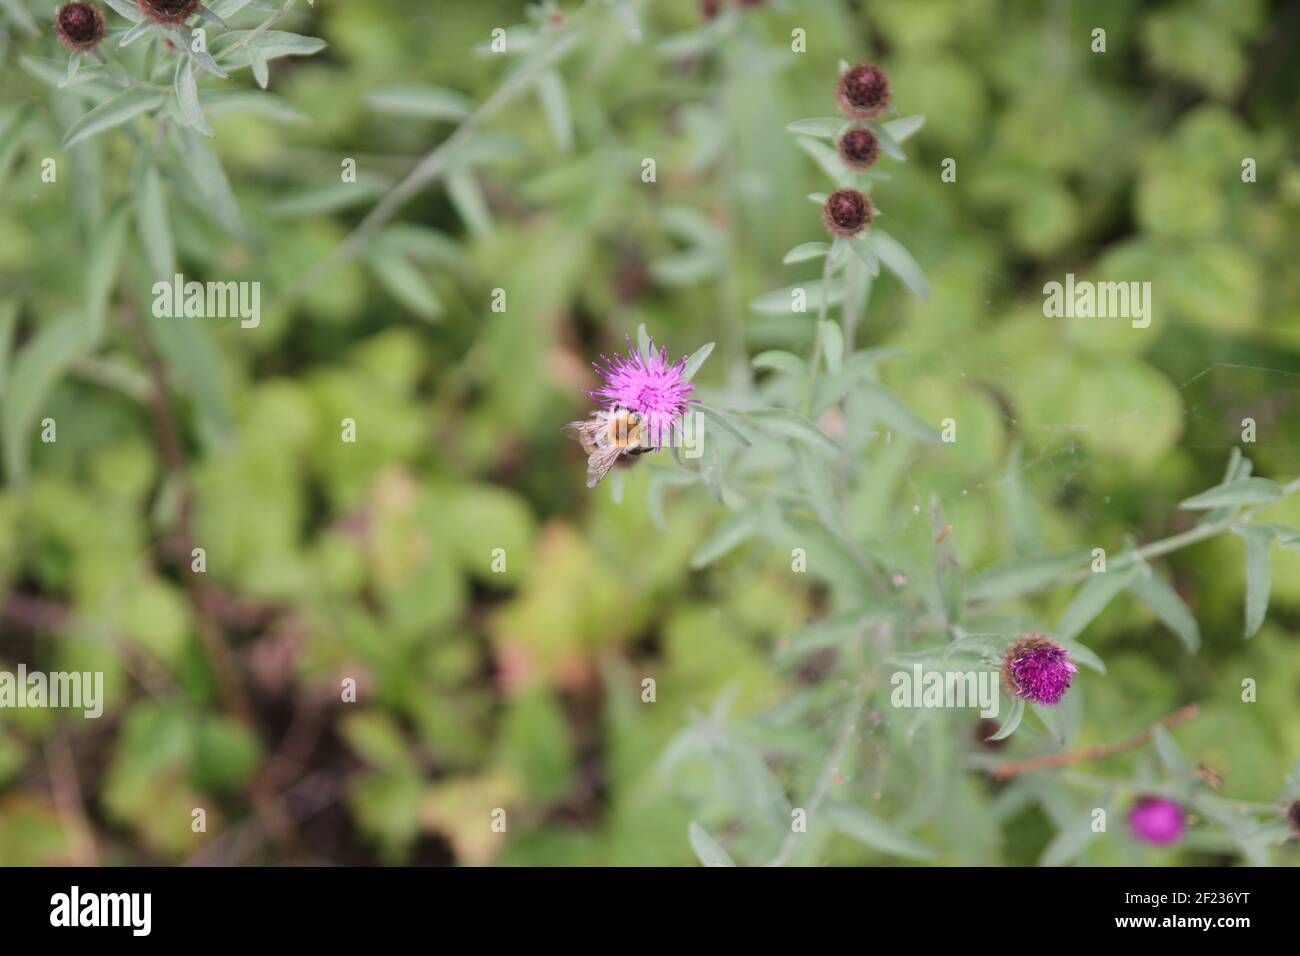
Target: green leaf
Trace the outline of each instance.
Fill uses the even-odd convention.
[[[811,452],[800,444],[795,451],[801,482],[816,513],[827,529],[836,532],[844,526],[844,520],[834,494],[834,490],[828,470],[815,460]]]
[[[820,304],[822,291],[822,280],[811,280],[766,293],[753,300],[748,308],[762,314],[779,315],[804,314],[810,309],[816,310]],[[832,281],[828,289],[827,298],[828,306],[834,306],[843,301],[844,289],[841,283]],[[802,292],[802,309],[796,311],[795,306],[798,301],[796,294]]]
[[[870,123],[871,127],[876,134],[883,152],[897,160],[905,162],[907,157],[905,152],[886,124]]]
[[[39,34],[39,29],[31,14],[24,5],[24,0],[0,0],[0,6],[5,12],[18,26],[22,30],[31,36]]]
[[[758,529],[758,513],[755,509],[733,512],[720,523],[695,552],[690,561],[691,568],[697,570],[712,564],[717,560],[749,539]]]
[[[924,301],[929,299],[929,286],[922,270],[904,246],[892,237],[877,228],[873,227],[867,232],[867,240],[874,252],[891,272],[895,274],[913,294]]]
[[[818,333],[822,338],[823,354],[825,358],[828,372],[834,376],[842,371],[845,346],[842,329],[838,324],[832,321],[820,321],[818,325]]]
[[[457,91],[439,87],[409,85],[374,91],[366,96],[365,102],[380,113],[417,118],[456,121],[460,121],[469,116],[473,106],[472,100]]]
[[[269,60],[287,56],[304,56],[311,55],[325,48],[327,44],[323,39],[281,31],[267,30],[259,32],[255,29],[230,31],[220,36],[213,44],[213,56],[233,68],[251,66],[249,47],[255,47],[265,60]]]
[[[186,170],[198,193],[206,201],[200,205],[232,235],[239,239],[245,230],[239,207],[219,158],[205,137],[193,130],[176,126],[174,130],[176,140],[185,161]]]
[[[199,102],[196,82],[189,58],[179,57],[177,63],[174,82],[177,98],[183,116],[192,127],[210,138],[213,133],[204,116]]]
[[[925,122],[925,114],[915,114],[910,116],[897,118],[884,123],[882,128],[886,129],[895,142],[901,144],[921,129]]]
[[[161,182],[157,168],[151,161],[144,159],[137,177],[137,184],[133,197],[133,208],[139,236],[149,265],[151,281],[171,281],[176,271],[175,252]]]
[[[751,366],[756,369],[771,369],[793,375],[801,380],[807,375],[807,364],[804,359],[789,352],[781,350],[769,350],[756,355],[751,360]]]
[[[402,252],[381,236],[376,242],[367,260],[376,276],[393,297],[422,318],[431,321],[441,317],[445,310],[438,296],[425,280],[420,270],[409,261]]]
[[[819,450],[837,454],[841,449],[837,442],[822,431],[814,422],[792,410],[783,408],[755,409],[744,413],[745,418],[761,428],[783,436],[793,438]]]
[[[715,347],[715,343],[709,342],[697,349],[687,360],[683,368],[682,377],[683,381],[690,381],[708,358]]]
[[[1173,776],[1186,776],[1191,774],[1195,769],[1183,752],[1168,730],[1164,726],[1157,725],[1153,732],[1153,740],[1157,754],[1166,771]]]
[[[1064,866],[1074,861],[1085,851],[1096,835],[1087,821],[1081,820],[1059,830],[1044,850],[1038,862],[1038,866],[1049,867]]]
[[[1259,526],[1248,525],[1241,527],[1234,527],[1233,531],[1244,539],[1246,546],[1246,589],[1245,612],[1245,637],[1249,638],[1259,631],[1266,616],[1270,594],[1270,546],[1273,536],[1272,530]]]
[[[1090,560],[1090,551],[1082,550],[1019,559],[999,565],[973,575],[967,582],[967,601],[1001,602],[1013,600],[1042,590],[1079,569]]]
[[[701,864],[706,867],[734,867],[735,863],[727,852],[697,823],[692,821],[689,826],[688,833],[690,844]]]
[[[1002,498],[1016,556],[1024,557],[1039,553],[1043,547],[1042,519],[1025,477],[1022,443],[1018,439],[1011,447],[1002,484]]]
[[[27,476],[31,429],[41,415],[50,392],[64,371],[85,352],[87,344],[86,325],[78,318],[66,318],[41,327],[32,339],[16,356],[9,374],[2,411],[4,457],[6,472],[11,482],[22,483]]]
[[[1058,623],[1054,633],[1058,638],[1069,640],[1082,633],[1120,591],[1124,590],[1136,574],[1135,568],[1128,568],[1109,572],[1096,572],[1080,589]]]
[[[1180,508],[1191,510],[1198,510],[1229,506],[1237,506],[1266,503],[1278,500],[1282,495],[1282,489],[1277,483],[1267,479],[1255,477],[1247,477],[1228,482],[1215,487],[1182,502]]]
[[[1201,640],[1198,623],[1177,592],[1154,571],[1145,574],[1139,573],[1128,583],[1128,590],[1152,611],[1182,642],[1189,653],[1197,653]]]
[[[128,219],[128,209],[121,205],[99,226],[90,248],[85,274],[86,319],[89,341],[93,346],[102,340],[105,326],[107,307],[118,278],[118,270],[123,256],[125,232]]]
[[[636,331],[637,349],[640,354],[648,357],[651,353],[651,338],[645,323],[639,323]]]
[[[262,51],[251,45],[247,49],[251,69],[258,86],[264,90],[269,86],[269,65]]]
[[[785,128],[790,133],[829,139],[834,139],[846,124],[846,120],[840,117],[818,117],[798,120],[788,124]]]
[[[860,384],[859,389],[871,414],[887,427],[904,435],[927,443],[937,443],[941,440],[938,431],[922,420],[913,412],[892,392],[877,382],[865,381]]]
[[[928,861],[936,859],[938,855],[933,849],[906,833],[899,830],[858,808],[844,804],[830,804],[824,812],[828,823],[842,833],[870,847],[888,854],[914,860]]]
[[[557,70],[552,69],[544,72],[538,77],[537,90],[542,109],[558,147],[563,152],[569,152],[573,144],[573,129],[568,99],[563,80]]]
[[[491,215],[477,179],[471,171],[464,169],[458,169],[449,173],[446,178],[447,194],[461,219],[476,238],[484,238],[493,232]]]
[[[1011,709],[1003,723],[996,732],[987,740],[992,741],[998,741],[1006,739],[1012,735],[1022,722],[1025,711],[1025,700],[1019,697],[1013,697]]]
[[[783,264],[791,264],[827,255],[830,250],[829,244],[824,242],[807,242],[796,246],[787,252],[783,259]]]
[[[728,415],[702,402],[695,402],[693,407],[721,429],[730,439],[743,446],[748,447],[752,444],[748,438],[732,424]]]
[[[70,126],[63,140],[63,147],[68,148],[110,129],[123,124],[140,115],[158,108],[165,100],[164,94],[141,90],[127,90],[94,108]]]

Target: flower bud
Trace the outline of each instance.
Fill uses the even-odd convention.
[[[864,170],[872,166],[879,156],[880,146],[877,137],[871,130],[861,127],[855,127],[846,132],[841,138],[837,148],[840,156],[847,166],[856,170]]]
[[[135,0],[137,8],[145,18],[154,23],[164,25],[180,25],[197,13],[202,4],[200,0]]]
[[[873,213],[869,198],[858,189],[842,189],[830,194],[823,207],[823,219],[828,230],[834,235],[844,238],[850,238],[858,234],[870,223]]]
[[[1128,820],[1131,832],[1140,841],[1157,846],[1165,846],[1179,841],[1186,830],[1186,814],[1181,804],[1169,798],[1157,796],[1145,796],[1136,801],[1130,810]]]
[[[840,78],[837,91],[840,108],[847,115],[854,118],[867,120],[874,119],[881,115],[889,104],[890,88],[888,79],[883,70],[873,64],[859,64],[844,72]]]
[[[86,52],[97,46],[103,39],[106,33],[106,21],[103,12],[95,6],[86,2],[71,2],[60,8],[56,13],[55,30],[59,42],[71,52]]]
[[[1058,704],[1070,684],[1072,676],[1078,668],[1070,662],[1068,652],[1043,634],[1032,633],[1021,636],[1009,646],[1004,656],[1002,671],[1004,685],[1008,692],[1027,701],[1050,706]]]

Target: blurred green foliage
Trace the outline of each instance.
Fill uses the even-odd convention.
[[[780,391],[775,375],[754,379],[747,359],[769,348],[809,354],[813,316],[754,313],[747,302],[816,275],[811,264],[779,266],[787,248],[825,236],[809,194],[826,180],[783,127],[831,111],[837,61],[875,61],[888,69],[898,110],[927,120],[872,197],[930,279],[928,302],[881,277],[851,347],[900,347],[880,377],[928,425],[960,419],[956,445],[896,440],[858,461],[842,529],[896,566],[923,566],[934,547],[928,502],[939,496],[966,576],[1017,556],[1156,540],[1191,526],[1177,502],[1218,483],[1247,416],[1258,421],[1253,473],[1283,481],[1299,476],[1300,188],[1294,96],[1300,65],[1285,4],[1248,0],[1043,4],[1004,0],[765,3],[708,28],[695,2],[566,4],[537,29],[584,31],[560,66],[572,144],[554,101],[526,94],[478,129],[450,177],[420,192],[354,259],[329,259],[366,214],[499,85],[515,60],[480,52],[496,28],[530,21],[520,4],[319,3],[291,14],[282,28],[328,40],[322,55],[273,61],[268,94],[245,72],[203,85],[205,110],[244,225],[234,235],[213,211],[211,169],[181,143],[159,181],[179,269],[189,277],[261,282],[263,318],[255,331],[221,319],[143,322],[163,361],[186,466],[173,469],[158,436],[151,370],[130,317],[147,314],[154,266],[135,168],[151,122],[61,149],[64,132],[92,103],[85,86],[52,88],[67,66],[40,3],[15,0],[38,24],[34,35],[9,13],[0,36],[0,417],[7,481],[0,493],[0,667],[103,671],[107,706],[98,722],[62,711],[0,710],[0,863],[86,861],[85,828],[100,862],[346,862],[504,864],[690,864],[689,822],[699,820],[743,863],[770,858],[832,748],[845,690],[819,656],[790,655],[790,639],[810,623],[861,604],[861,586],[811,525],[751,539],[700,570],[691,561],[725,515],[701,485],[679,487],[642,466],[590,493],[559,425],[587,414],[588,361],[645,325],[675,355],[720,342],[699,380],[704,393],[744,405]],[[1243,543],[1227,534],[1157,562],[1199,621],[1204,646],[1191,657],[1140,602],[1121,594],[1080,638],[1107,666],[1076,680],[1074,746],[1124,740],[1190,701],[1202,712],[1173,733],[1185,754],[1223,779],[1219,798],[1272,804],[1300,750],[1300,554],[1274,547],[1269,620],[1250,642],[1242,641]],[[1079,769],[1079,781],[1033,776],[995,785],[969,762],[981,754],[970,713],[926,715],[936,733],[866,707],[832,798],[859,805],[843,829],[869,832],[867,843],[816,836],[800,862],[897,862],[919,838],[941,863],[1203,863],[1241,860],[1240,846],[1207,832],[1172,850],[1140,849],[1123,831],[1124,800],[1163,773],[1151,747]],[[1154,325],[1044,319],[1041,286],[1067,273],[1152,282]],[[250,700],[250,721],[229,709],[202,627],[214,620]],[[1067,586],[1010,605],[1023,629],[1054,624],[1075,595]],[[205,597],[196,604],[174,536],[186,519],[206,556]],[[1072,849],[1055,836],[1093,805],[1111,809],[1110,835]],[[82,827],[55,795],[70,786],[59,750],[71,751]],[[429,85],[462,93],[435,109],[400,92]],[[1300,495],[1259,517],[1300,528]],[[1020,733],[1003,757],[1043,749],[1045,735]],[[807,575],[790,573],[794,545],[813,553]],[[1258,702],[1241,703],[1243,677],[1258,681]],[[58,160],[57,183],[40,181],[43,158]],[[340,183],[342,159],[356,159],[357,183]],[[656,159],[657,182],[641,181],[642,157]],[[790,52],[793,29],[806,30],[807,53]],[[356,680],[356,703],[339,701],[342,680]],[[57,442],[39,440],[43,418],[57,422]],[[957,159],[957,182],[940,181],[944,159]],[[1294,841],[1273,860],[1296,863]]]

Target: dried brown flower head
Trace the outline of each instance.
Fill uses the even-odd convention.
[[[94,5],[84,2],[71,2],[60,8],[56,13],[55,30],[59,42],[68,49],[75,52],[86,52],[97,46],[103,39],[106,33],[106,23],[104,13]]]
[[[877,137],[871,130],[861,127],[856,127],[844,133],[838,144],[838,151],[845,164],[854,169],[864,170],[872,166],[876,161],[880,152],[880,146]]]
[[[890,88],[888,79],[883,70],[873,64],[859,64],[844,72],[839,81],[837,92],[840,109],[848,116],[859,119],[875,119],[883,113],[889,104]]]
[[[198,12],[202,4],[200,0],[135,0],[137,7],[145,18],[157,24],[170,25],[180,25]]]
[[[832,234],[845,238],[853,237],[859,233],[870,223],[873,211],[869,198],[858,189],[842,189],[830,194],[823,207],[823,217],[826,227]]]

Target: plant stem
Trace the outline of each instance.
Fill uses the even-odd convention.
[[[857,723],[867,698],[868,684],[864,682],[858,685],[842,719],[841,728],[834,746],[819,776],[815,786],[805,803],[804,809],[808,818],[814,817],[821,804],[825,800],[838,767],[843,760]],[[794,851],[799,834],[793,829],[786,837],[778,853],[768,865],[776,867],[785,865]]]
[[[1141,747],[1151,740],[1157,727],[1171,728],[1197,715],[1198,709],[1196,705],[1187,705],[1146,730],[1123,741],[1074,751],[1046,754],[1001,764],[994,772],[995,779],[1005,780],[1022,773],[1073,765],[1085,761],[1109,757]]]
[[[818,319],[818,324],[815,330],[813,352],[809,362],[807,386],[802,410],[806,417],[811,410],[819,364],[821,363],[823,346],[822,341],[821,323],[827,320],[829,305],[828,299],[830,283],[834,273],[833,255],[834,245],[825,257],[821,281]]]

